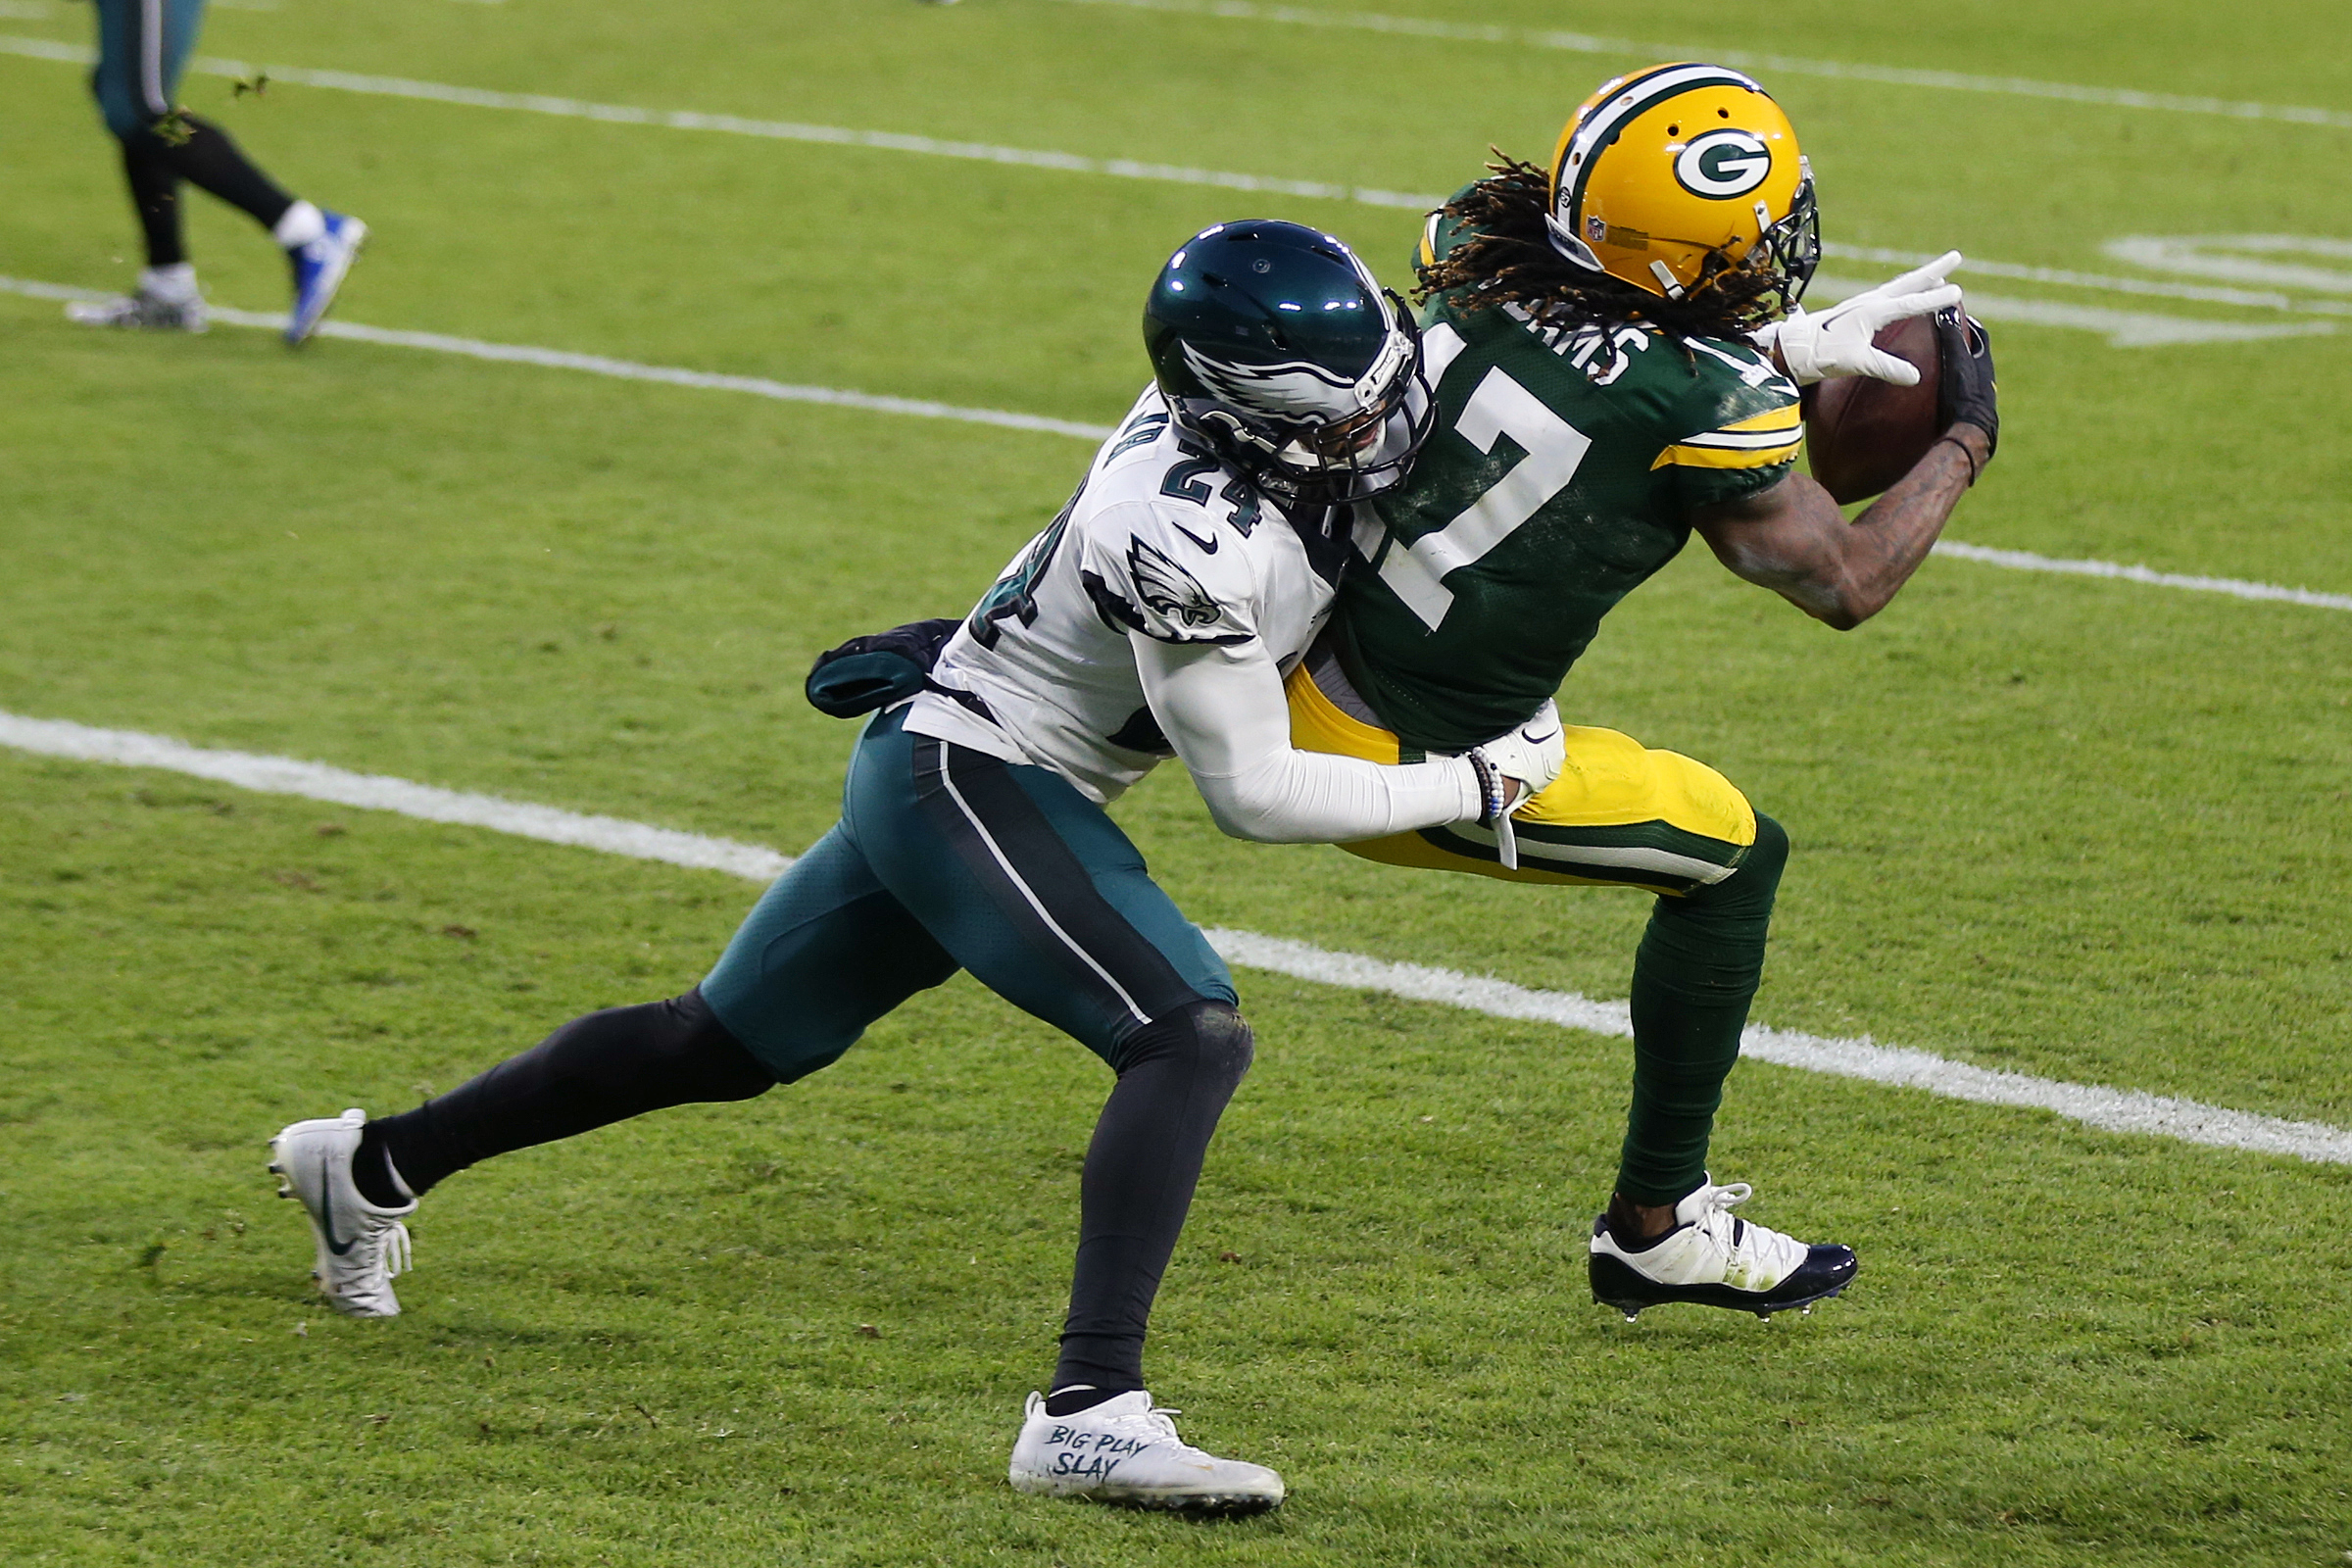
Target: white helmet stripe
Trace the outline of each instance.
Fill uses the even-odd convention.
[[[1639,78],[1596,109],[1573,138],[1554,176],[1555,183],[1566,170],[1574,168],[1573,183],[1561,191],[1556,210],[1572,220],[1579,211],[1596,151],[1606,145],[1634,119],[1666,100],[1698,87],[1723,85],[1742,87],[1770,97],[1754,79],[1728,68],[1707,65],[1665,68]]]

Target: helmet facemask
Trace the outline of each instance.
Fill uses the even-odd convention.
[[[1777,316],[1797,308],[1814,274],[1822,255],[1815,188],[1808,160],[1799,157],[1802,177],[1786,216],[1767,226],[1746,259],[1747,269],[1771,274],[1778,282],[1772,292],[1778,296]]]
[[[1393,291],[1381,289],[1387,334],[1381,354],[1360,382],[1353,410],[1317,416],[1285,417],[1246,407],[1239,395],[1221,399],[1189,396],[1171,399],[1177,421],[1249,475],[1251,482],[1279,497],[1312,504],[1335,505],[1366,499],[1398,484],[1435,424],[1436,401],[1422,368],[1418,328],[1407,307]]]

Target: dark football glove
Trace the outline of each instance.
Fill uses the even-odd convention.
[[[1999,421],[1993,362],[1986,328],[1955,307],[1938,312],[1934,321],[1939,342],[1941,365],[1938,403],[1939,417],[1947,430],[1957,421],[1980,426],[1988,436],[1987,456],[1997,445]]]
[[[819,656],[807,677],[804,691],[810,705],[831,716],[847,718],[862,715],[926,689],[929,672],[961,621],[954,617],[909,623],[884,632],[857,637]]]

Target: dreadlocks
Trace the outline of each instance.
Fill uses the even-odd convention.
[[[1764,298],[1779,286],[1768,274],[1727,271],[1679,301],[1652,295],[1608,274],[1593,272],[1569,263],[1553,247],[1544,221],[1550,206],[1549,176],[1544,169],[1497,153],[1490,174],[1445,207],[1444,214],[1473,233],[1433,264],[1418,268],[1417,304],[1440,292],[1454,291],[1460,309],[1471,312],[1510,304],[1521,306],[1538,325],[1568,329],[1590,324],[1614,325],[1636,318],[1654,326],[1679,344],[1695,337],[1737,338],[1773,314]]]

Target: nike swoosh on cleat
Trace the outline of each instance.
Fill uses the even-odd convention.
[[[340,1243],[336,1242],[332,1220],[332,1206],[331,1184],[322,1173],[320,1215],[319,1221],[325,1244],[330,1252],[339,1257],[347,1255],[358,1240],[356,1236],[352,1241]]]
[[[1553,738],[1561,732],[1556,728],[1544,734],[1532,734],[1522,729],[1521,737],[1530,744],[1543,744]]]
[[[1171,526],[1201,549],[1204,554],[1214,555],[1219,549],[1220,539],[1212,533],[1210,537],[1205,539],[1192,533],[1182,525],[1171,522]]]

